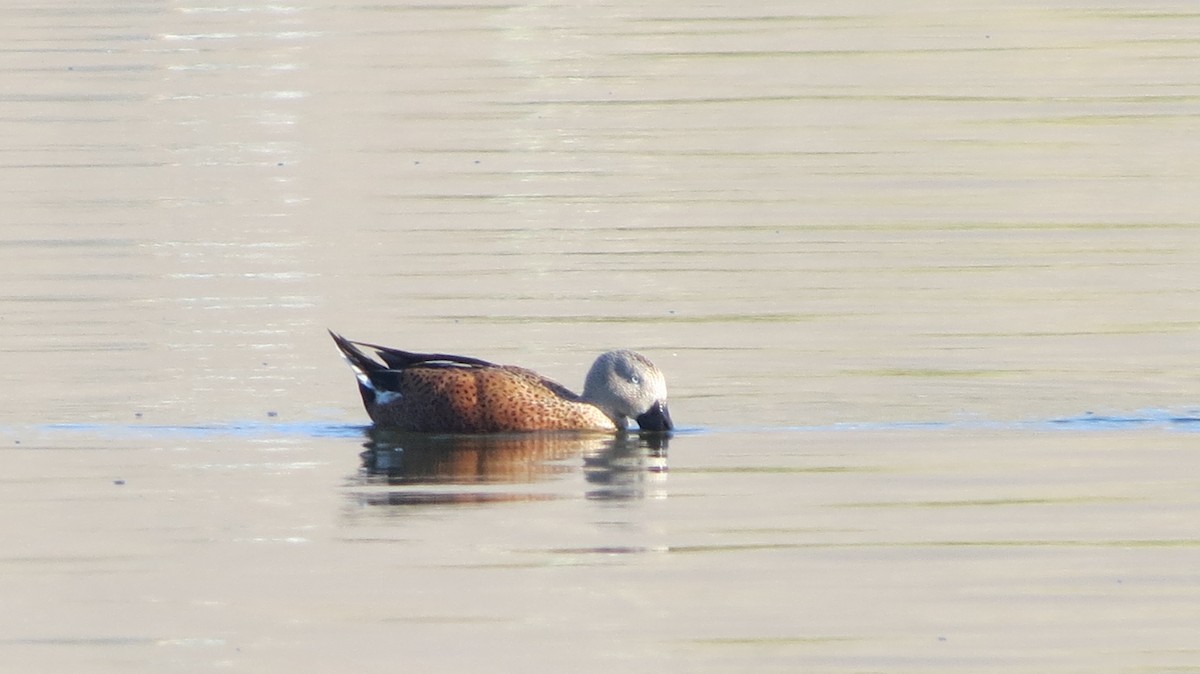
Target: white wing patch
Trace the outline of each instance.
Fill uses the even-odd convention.
[[[403,397],[401,393],[393,391],[380,391],[376,389],[376,396],[375,403],[378,405],[386,405],[402,399]]]
[[[385,405],[403,398],[402,394],[395,391],[381,390],[374,385],[367,374],[352,364],[355,375],[361,385],[375,393],[375,405]]]

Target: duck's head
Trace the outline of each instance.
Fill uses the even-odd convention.
[[[589,371],[584,386],[583,398],[603,411],[621,429],[626,428],[628,418],[636,420],[640,429],[651,431],[668,431],[674,428],[668,409],[666,384],[663,374],[647,358],[635,352],[626,350],[615,350],[600,355]]]

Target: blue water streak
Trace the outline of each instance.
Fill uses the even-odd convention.
[[[693,426],[680,428],[674,433],[678,436],[717,433],[778,433],[917,431],[982,430],[993,431],[1016,430],[1041,430],[1061,432],[1114,431],[1159,428],[1175,431],[1200,432],[1200,410],[1147,409],[1126,414],[1086,412],[1076,416],[1004,421],[972,417],[941,421],[841,422],[832,424],[718,427]],[[173,425],[152,424],[60,423],[19,427],[0,427],[0,434],[15,435],[32,432],[40,434],[86,434],[110,437],[237,438],[246,439],[285,438],[362,438],[367,425],[321,422],[236,421],[225,423]]]

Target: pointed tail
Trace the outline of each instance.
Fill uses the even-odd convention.
[[[381,396],[385,399],[396,394],[398,384],[397,373],[386,365],[382,364],[368,356],[351,341],[330,330],[329,333],[354,372],[359,386],[359,390],[368,413],[378,403]]]
[[[339,350],[357,374],[366,375],[387,369],[387,367],[368,356],[355,345],[356,344],[329,329],[329,333]]]

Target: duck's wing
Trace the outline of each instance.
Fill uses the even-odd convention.
[[[384,346],[350,340],[330,331],[331,335],[339,349],[354,366],[368,372],[375,372],[386,369],[400,370],[419,365],[438,367],[496,367],[493,363],[475,358],[448,354],[411,352]],[[379,361],[367,355],[359,347],[371,350]]]
[[[516,366],[500,366],[510,377],[523,382],[527,386],[538,389],[544,389],[554,396],[572,402],[578,402],[582,400],[580,396],[565,386],[534,371]]]

